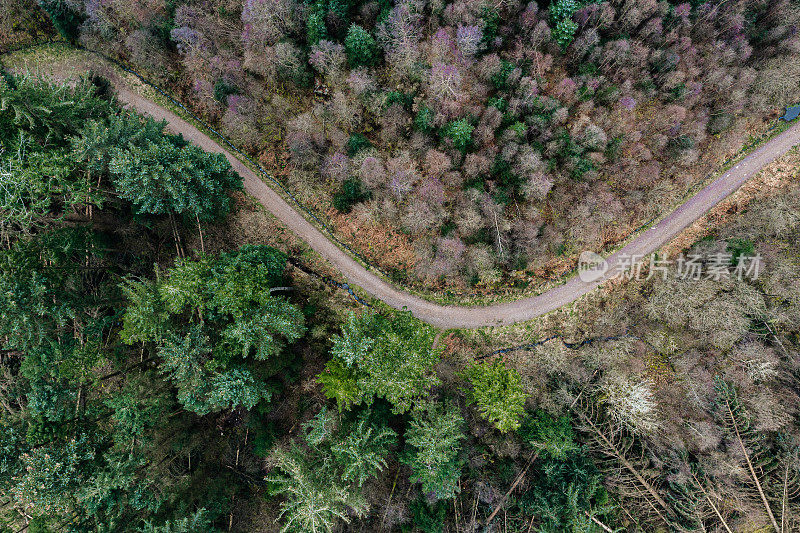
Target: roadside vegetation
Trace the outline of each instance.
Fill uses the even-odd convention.
[[[421,289],[477,293],[552,280],[571,269],[580,251],[608,249],[669,206],[766,124],[780,106],[797,103],[800,72],[796,66],[798,7],[790,0],[705,2],[645,1],[472,2],[251,0],[244,2],[147,2],[147,9],[135,9],[127,2],[48,1],[40,3],[64,37],[126,61],[172,91],[256,158],[337,228],[341,237],[399,281]],[[9,40],[26,24],[39,36],[45,23],[31,0],[12,0],[6,7]]]

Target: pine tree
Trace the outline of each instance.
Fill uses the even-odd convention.
[[[362,27],[356,24],[352,24],[348,30],[344,43],[348,61],[351,67],[355,67],[361,65],[368,66],[374,63],[377,58],[378,49],[376,41],[368,31]]]
[[[512,369],[507,368],[500,358],[491,363],[473,364],[464,372],[464,376],[469,380],[471,387],[467,392],[471,402],[476,404],[481,415],[503,433],[520,427],[520,419],[524,413],[524,405],[526,398],[519,373]]]
[[[75,42],[79,35],[79,28],[85,17],[82,12],[78,11],[71,2],[64,0],[39,0],[38,2],[41,7],[50,17],[55,27],[62,36],[70,41]]]
[[[537,460],[531,463],[529,474],[534,480],[517,503],[525,515],[533,516],[539,531],[556,533],[562,531],[599,531],[597,523],[614,509],[602,484],[603,477],[586,452],[575,440],[575,434],[568,417],[555,418],[541,410],[526,418],[521,434],[526,442],[540,452],[536,454]]]
[[[396,444],[396,433],[388,427],[371,423],[366,413],[346,427],[338,441],[331,446],[334,459],[339,465],[342,470],[342,479],[361,487],[368,478],[383,470],[386,466],[386,457],[388,449]]]
[[[234,173],[224,155],[208,153],[178,136],[163,133],[166,123],[142,118],[130,111],[108,117],[107,121],[89,121],[81,131],[78,139],[72,141],[75,157],[96,172],[107,172],[120,196],[131,203],[138,214],[180,214],[191,220],[211,220],[225,215],[231,206],[227,191],[241,189],[241,177]]]
[[[241,188],[241,178],[230,170],[230,163],[220,154],[209,154],[177,137],[163,138],[159,144],[148,144],[144,146],[128,146],[125,150],[116,149],[109,165],[114,186],[122,198],[131,202],[138,214],[166,214],[173,213],[183,215],[190,219],[211,220],[226,215],[230,207],[230,200],[226,191]]]
[[[64,217],[79,206],[88,204],[101,205],[104,198],[99,194],[89,191],[75,164],[68,156],[67,150],[62,147],[43,151],[29,134],[21,134],[17,140],[17,149],[8,154],[6,161],[0,160],[0,237],[7,244],[44,228],[60,226]]]
[[[467,119],[459,119],[446,125],[443,131],[443,135],[451,140],[454,147],[462,151],[466,151],[472,144],[472,134],[475,128]]]
[[[327,30],[325,22],[325,12],[324,7],[321,2],[320,2],[311,9],[306,22],[306,41],[309,46],[316,45],[319,41],[327,38]]]
[[[568,416],[553,417],[543,410],[537,410],[534,414],[527,416],[520,430],[520,434],[527,444],[535,449],[540,450],[542,454],[560,460],[564,460],[570,455],[579,451],[580,447],[575,440],[575,433],[570,420]]]
[[[365,392],[360,388],[356,372],[338,359],[334,358],[327,362],[325,367],[325,371],[318,376],[318,381],[322,386],[324,392],[327,397],[335,400],[340,411],[350,409],[352,406],[361,404],[365,399]]]
[[[123,327],[120,333],[122,340],[129,344],[140,342],[156,341],[162,338],[169,314],[166,308],[166,304],[159,291],[160,287],[158,283],[150,280],[137,281],[128,279],[121,285],[121,289],[128,303],[124,316]]]
[[[200,531],[210,533],[221,531],[216,528],[212,527],[211,521],[206,508],[202,508],[187,516],[176,519],[166,520],[160,524],[156,524],[148,520],[145,525],[138,529],[138,533],[194,533]]]
[[[154,281],[128,282],[122,287],[129,303],[123,318],[122,339],[128,343],[153,343],[160,362],[160,369],[177,388],[179,401],[189,410],[201,414],[238,407],[251,408],[262,400],[269,400],[274,391],[262,380],[280,367],[275,359],[287,344],[301,338],[305,331],[303,313],[284,298],[270,295],[271,288],[282,283],[286,256],[278,251],[262,246],[246,246],[235,252],[222,254],[216,258],[203,257],[197,260],[182,260]],[[273,367],[255,367],[250,359],[273,362]]]
[[[432,369],[443,353],[443,347],[434,348],[435,329],[414,318],[409,311],[399,311],[386,316],[371,312],[351,316],[343,327],[341,335],[333,336],[332,359],[319,379],[327,396],[335,399],[343,409],[363,401],[369,405],[375,396],[384,398],[392,404],[394,413],[408,412],[415,401],[423,397],[428,389],[439,382]]]
[[[340,519],[349,523],[349,514],[363,515],[366,511],[366,502],[360,490],[366,480],[385,468],[388,451],[396,442],[396,433],[384,425],[375,421],[372,413],[368,410],[339,424],[327,408],[323,409],[303,425],[305,445],[294,441],[285,446],[279,446],[271,453],[270,460],[275,470],[266,480],[274,485],[272,493],[284,495],[285,499],[281,506],[281,516],[284,520],[284,531],[319,532],[333,531]]]
[[[78,489],[89,476],[96,451],[86,436],[83,435],[69,440],[63,444],[54,444],[37,448],[22,456],[23,468],[12,489],[12,494],[28,512],[36,516],[46,516],[52,514],[64,515],[73,511],[78,503]]]
[[[273,485],[272,493],[284,496],[280,516],[284,522],[283,532],[292,531],[307,533],[328,533],[333,531],[339,520],[349,522],[351,513],[363,517],[367,508],[366,502],[360,492],[352,489],[345,483],[324,455],[311,453],[295,444],[285,447],[279,447],[270,455],[270,460],[277,472],[267,477],[267,481]]]
[[[460,441],[466,438],[462,431],[464,422],[459,410],[450,404],[442,405],[429,401],[419,404],[414,410],[405,437],[412,450],[406,461],[412,469],[412,480],[421,483],[423,492],[432,495],[437,499],[448,499],[453,497],[458,490],[458,482],[461,466],[459,458]]]
[[[38,77],[3,75],[0,79],[0,144],[8,147],[15,142],[20,133],[27,133],[43,144],[51,144],[64,147],[71,135],[75,135],[86,121],[113,113],[112,103],[98,97],[95,87],[84,78],[72,86],[65,84],[55,84]]]

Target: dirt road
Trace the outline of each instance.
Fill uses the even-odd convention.
[[[172,112],[130,90],[115,76],[110,76],[117,87],[121,101],[138,111],[166,121],[171,131],[183,133],[184,137],[208,151],[222,153],[242,177],[246,191],[260,202],[272,213],[342,274],[350,284],[358,286],[374,297],[395,308],[407,307],[416,317],[435,326],[443,328],[471,328],[518,323],[548,313],[572,302],[601,285],[616,268],[633,256],[643,257],[657,250],[752,177],[762,168],[800,143],[800,122],[756,150],[656,224],[607,259],[609,269],[606,275],[591,283],[585,283],[576,276],[564,283],[540,295],[488,306],[470,307],[438,305],[402,291],[367,269],[334,244],[315,226],[308,221],[272,189],[263,182],[259,175],[194,126]]]

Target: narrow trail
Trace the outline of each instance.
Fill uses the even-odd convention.
[[[103,71],[114,84],[121,102],[142,113],[167,122],[169,128],[207,151],[223,154],[230,162],[234,170],[242,176],[245,190],[342,274],[351,285],[357,285],[372,296],[397,309],[407,307],[417,318],[440,328],[473,328],[512,324],[529,320],[553,311],[572,302],[603,284],[617,268],[625,265],[627,258],[647,256],[671,240],[683,230],[757,174],[762,168],[800,143],[800,123],[796,124],[755,150],[656,224],[635,238],[628,244],[607,258],[608,274],[588,284],[575,275],[563,284],[538,295],[498,304],[471,307],[436,304],[400,290],[359,263],[335,244],[295,209],[280,195],[262,181],[261,177],[202,131],[176,114],[131,90],[121,78],[93,61],[87,61],[85,67]]]

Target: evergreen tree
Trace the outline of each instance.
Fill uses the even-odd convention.
[[[386,459],[387,449],[396,444],[396,433],[388,427],[374,424],[369,419],[367,412],[346,427],[338,441],[332,444],[331,449],[334,459],[342,470],[342,479],[361,487],[367,479],[386,467]]]
[[[543,411],[539,411],[526,419],[521,434],[526,442],[534,448],[541,450],[536,461],[531,464],[530,471],[534,481],[517,503],[526,516],[533,516],[539,531],[555,533],[565,531],[601,531],[592,518],[604,518],[611,515],[614,508],[602,483],[604,478],[582,446],[575,441],[575,434],[568,417],[555,418]]]
[[[578,29],[578,24],[572,20],[574,14],[584,4],[589,2],[582,0],[558,0],[551,3],[549,8],[551,21],[553,25],[552,35],[554,40],[560,45],[562,49],[566,49],[573,40]]]
[[[181,214],[190,219],[209,220],[225,215],[230,207],[229,190],[241,188],[241,177],[231,171],[230,165],[223,155],[207,153],[178,136],[163,133],[166,123],[142,118],[131,112],[125,112],[113,115],[103,122],[89,122],[80,133],[80,138],[72,142],[78,159],[85,161],[90,169],[107,170],[120,197],[131,202],[138,214]]]
[[[394,413],[401,413],[409,410],[415,401],[425,396],[427,390],[439,382],[433,371],[433,367],[443,354],[443,347],[433,347],[436,330],[416,319],[407,311],[399,311],[387,316],[371,312],[350,316],[342,328],[341,334],[333,337],[332,359],[319,379],[327,396],[336,399],[340,408],[348,408],[352,405],[364,402],[369,405],[375,397],[384,398],[392,404]]]
[[[34,139],[28,134],[21,134],[18,139],[17,149],[9,154],[5,162],[0,158],[0,236],[6,244],[44,228],[61,225],[65,215],[84,205],[101,205],[103,197],[95,191],[91,191],[67,155],[66,149],[40,150]]]
[[[249,359],[275,362],[272,374],[280,368],[278,362],[272,359],[280,354],[287,343],[299,339],[305,331],[303,314],[284,298],[270,295],[270,289],[282,282],[286,256],[271,248],[263,246],[244,246],[237,252],[222,254],[216,258],[181,261],[154,281],[128,281],[122,288],[130,303],[124,315],[122,337],[129,345],[137,342],[154,343],[159,358],[161,370],[177,388],[179,401],[189,410],[202,414],[241,406],[249,410],[261,400],[268,400],[274,392],[264,381],[264,377],[269,377],[270,367],[256,366]]]
[[[39,0],[38,2],[41,7],[50,17],[57,31],[65,38],[73,42],[77,41],[79,34],[79,28],[85,17],[82,13],[76,10],[72,3],[65,0]]]
[[[35,140],[43,145],[65,146],[70,136],[76,134],[87,120],[98,118],[114,113],[113,103],[99,97],[97,90],[88,80],[84,79],[73,85],[56,84],[37,77],[8,75],[0,77],[0,142],[7,150],[16,143],[21,133],[31,135]]]
[[[22,456],[23,463],[20,476],[16,478],[11,492],[26,511],[35,516],[46,516],[52,514],[65,515],[73,511],[78,502],[78,489],[91,474],[96,451],[86,436],[82,435],[67,441],[64,445],[51,445],[39,447]]]
[[[321,2],[318,2],[310,11],[306,23],[306,41],[309,46],[312,46],[318,43],[319,41],[327,38],[327,30],[325,22],[325,9]]]
[[[472,144],[472,134],[475,128],[466,118],[451,122],[444,127],[443,134],[452,141],[454,147],[462,151],[466,151]]]
[[[145,525],[138,529],[138,533],[190,533],[201,532],[214,533],[220,531],[212,526],[207,510],[202,508],[189,515],[178,519],[167,520],[160,525],[148,520]]]
[[[575,434],[568,416],[554,417],[542,410],[537,410],[534,414],[526,417],[519,433],[530,446],[540,450],[543,454],[562,461],[572,454],[580,451],[580,447],[575,441]]]
[[[277,472],[266,478],[272,485],[272,493],[284,496],[280,515],[285,524],[282,531],[295,531],[305,533],[333,532],[338,520],[349,522],[350,513],[363,517],[367,508],[366,502],[359,491],[354,490],[343,481],[325,454],[316,454],[293,444],[287,447],[279,447],[272,453],[270,460]]]
[[[520,427],[520,419],[524,413],[524,405],[526,398],[519,373],[512,369],[507,368],[504,362],[500,358],[491,363],[473,364],[464,372],[464,376],[469,380],[471,387],[467,391],[471,402],[476,404],[481,415],[503,433]]]
[[[247,410],[263,399],[269,399],[273,393],[264,383],[257,381],[249,370],[235,367],[212,371],[208,369],[216,365],[208,364],[214,361],[212,357],[209,338],[205,336],[198,325],[193,325],[185,338],[179,338],[170,332],[159,347],[158,354],[161,360],[160,369],[176,385],[179,402],[187,409],[201,415],[216,411],[242,406]]]
[[[318,414],[303,426],[305,431],[305,445],[293,441],[287,446],[278,446],[269,457],[276,471],[266,479],[273,485],[273,493],[283,495],[285,499],[281,506],[281,516],[285,523],[283,531],[320,532],[333,531],[339,520],[349,521],[349,514],[363,515],[366,511],[366,502],[360,490],[366,480],[385,468],[388,449],[396,443],[396,434],[386,426],[375,422],[369,410],[338,425],[327,409],[323,408]]]
[[[352,206],[357,203],[365,201],[371,198],[371,192],[365,188],[363,183],[358,178],[349,178],[342,183],[341,190],[334,195],[332,202],[335,209],[340,212],[344,213],[351,212]]]
[[[460,476],[461,464],[459,459],[460,441],[466,438],[462,430],[464,423],[462,416],[456,407],[451,404],[441,405],[427,400],[415,408],[405,436],[407,444],[413,448],[406,461],[412,469],[412,480],[421,483],[423,492],[431,495],[437,499],[445,499],[452,498],[458,490],[458,480]]]
[[[124,199],[105,197],[115,155],[131,146],[142,148],[167,144],[187,155],[184,140],[163,134],[163,124],[128,118],[111,119],[117,130],[109,131],[107,115],[115,117],[120,110],[84,82],[69,88],[6,75],[0,83],[0,238],[0,499],[0,523],[19,529],[19,516],[30,516],[29,530],[120,531],[208,531],[224,509],[218,503],[237,486],[219,466],[219,457],[204,462],[202,455],[218,453],[199,417],[179,408],[175,394],[200,413],[240,406],[250,407],[274,391],[268,379],[283,367],[282,348],[304,332],[302,314],[284,299],[269,294],[272,286],[284,284],[285,255],[260,247],[197,262],[201,267],[185,269],[183,281],[169,272],[153,281],[129,282],[121,295],[119,278],[140,268],[135,254],[119,254],[119,232],[109,236],[105,227],[124,228],[124,237],[152,235],[136,224]],[[143,345],[132,349],[117,341],[120,316],[125,324],[120,337]],[[145,252],[159,247],[145,241],[143,261],[162,260]],[[185,510],[200,508],[209,510],[200,517]],[[91,214],[94,207],[104,210],[100,218]],[[184,469],[188,449],[191,469]],[[124,293],[132,304],[126,311]],[[256,356],[265,362],[252,365]]]
[[[344,42],[347,58],[351,67],[355,67],[361,65],[368,66],[374,63],[377,58],[378,50],[377,44],[373,36],[364,28],[356,24],[352,24],[349,28]]]
[[[139,373],[127,376],[119,391],[103,401],[104,405],[114,411],[109,420],[113,423],[113,430],[112,437],[117,448],[123,450],[129,450],[133,445],[147,446],[152,441],[152,430],[161,426],[173,405],[168,396],[168,392],[163,386],[159,387],[158,382],[153,379],[152,372]]]

